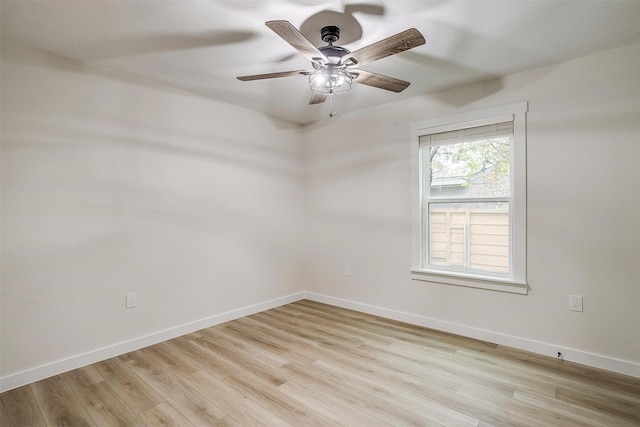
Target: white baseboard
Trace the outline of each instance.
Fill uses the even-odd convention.
[[[391,319],[472,338],[552,357],[556,356],[557,352],[561,352],[564,360],[640,378],[640,364],[562,346],[499,333],[435,319],[357,302],[314,293],[306,292],[304,298],[315,301]]]
[[[113,357],[117,356],[152,345],[212,326],[273,308],[305,298],[307,293],[303,292],[244,307],[171,328],[95,350],[50,363],[0,378],[0,393],[37,381]]]
[[[0,378],[0,393],[52,376],[165,341],[186,334],[303,299],[311,300],[404,322],[494,343],[553,357],[560,351],[565,360],[640,378],[640,364],[560,346],[508,335],[394,310],[310,292],[301,292],[233,310],[193,322],[126,341],[13,374]]]

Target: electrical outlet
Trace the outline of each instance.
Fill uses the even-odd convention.
[[[351,276],[351,266],[349,265],[345,265],[344,270],[344,275],[347,276]]]
[[[137,296],[136,292],[131,292],[126,294],[126,308],[131,308],[136,307],[137,303]]]
[[[570,295],[569,298],[569,308],[571,311],[582,312],[583,310],[583,297],[579,295]]]

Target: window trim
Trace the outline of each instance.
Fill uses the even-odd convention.
[[[528,285],[526,279],[526,114],[528,110],[528,102],[522,102],[513,104],[415,122],[410,124],[411,134],[410,138],[412,167],[412,251],[411,278],[415,280],[523,294],[528,294]],[[514,137],[513,148],[511,152],[511,163],[513,167],[511,171],[512,206],[510,206],[512,257],[512,275],[492,274],[479,274],[440,269],[433,267],[426,268],[422,266],[424,245],[422,244],[423,228],[423,189],[421,185],[422,173],[420,166],[419,137],[424,135],[503,122],[513,120]]]

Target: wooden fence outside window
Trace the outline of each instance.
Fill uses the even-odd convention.
[[[431,209],[430,214],[430,264],[435,265],[458,266],[469,268],[497,272],[509,272],[509,214],[508,209]]]

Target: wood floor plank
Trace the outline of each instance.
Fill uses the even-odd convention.
[[[305,322],[305,326],[308,331],[312,333],[316,340],[320,340],[321,343],[337,343],[348,346],[355,346],[361,344],[363,341],[359,333],[358,335],[351,334],[343,329],[323,319],[315,319],[315,321]],[[268,328],[256,322],[253,326],[264,330],[268,330]],[[253,316],[251,316],[241,320],[244,322],[253,322]],[[290,323],[290,325],[295,325],[295,318]]]
[[[289,399],[287,395],[278,390],[274,387],[260,381],[256,381],[251,377],[241,372],[237,373],[222,380],[235,390],[237,390],[246,397],[257,403],[287,422],[293,425],[300,426],[325,426],[329,427],[333,424],[331,420],[311,408],[307,407],[295,400]]]
[[[198,371],[203,370],[213,375],[218,378],[223,378],[231,374],[235,371],[234,367],[220,358],[212,357],[210,352],[200,346],[197,345],[191,340],[186,337],[180,337],[173,340],[166,342],[166,350],[175,357],[184,359],[188,363],[198,367]]]
[[[522,390],[518,389],[514,395],[514,399],[525,403],[531,407],[536,407],[548,413],[559,415],[574,420],[574,425],[606,426],[627,427],[637,427],[638,423],[627,420],[605,413],[599,411],[592,408],[561,401],[549,396],[536,393],[529,390]]]
[[[296,325],[308,326],[310,322],[314,324],[332,328],[337,328],[354,336],[365,338],[369,341],[374,341],[381,345],[386,344],[388,345],[394,343],[397,338],[381,332],[379,327],[368,327],[367,324],[360,319],[353,319],[349,317],[336,318],[336,316],[328,313],[311,310],[303,311],[297,318],[288,319],[288,323]],[[267,316],[278,319],[280,312],[276,310],[259,313],[253,316]]]
[[[124,362],[118,358],[112,358],[93,365],[99,373],[109,385],[112,389],[129,407],[134,413],[139,414],[164,402],[164,400],[150,385],[145,382],[127,367]]]
[[[83,367],[64,373],[63,375],[71,387],[71,388],[75,390],[79,389],[101,382],[103,379],[96,370],[94,366],[91,365]]]
[[[564,411],[548,411],[536,405],[523,404],[522,400],[514,398],[515,394],[508,397],[491,393],[487,389],[477,385],[463,385],[458,393],[467,396],[471,396],[475,399],[491,406],[495,405],[510,415],[525,419],[529,425],[540,425],[544,426],[553,425],[570,425],[574,426],[589,425],[583,417],[575,417],[571,413]],[[518,393],[536,394],[533,392],[529,391],[517,390]]]
[[[460,350],[455,352],[453,358],[456,362],[460,361],[465,366],[477,372],[485,372],[490,373],[491,377],[501,382],[514,385],[518,388],[525,389],[538,393],[550,396],[555,396],[557,385],[540,377],[538,370],[534,369],[527,369],[522,366],[513,365],[506,361],[499,358],[491,357],[487,357],[484,353],[478,352],[470,352],[467,350]]]
[[[336,377],[320,371],[315,367],[290,363],[283,367],[294,379],[326,394],[332,395],[347,403],[351,406],[369,414],[382,421],[395,426],[423,426],[428,425],[428,420],[421,416],[394,404],[373,394],[369,394],[369,390],[360,385],[340,376]]]
[[[236,325],[225,325],[225,331],[240,339],[244,339],[254,345],[271,352],[291,362],[293,355],[298,347],[304,347],[308,349],[314,347],[316,343],[310,343],[304,339],[293,339],[290,334],[283,332],[278,332],[274,330],[266,332],[262,331],[258,331],[240,327]],[[312,357],[303,362],[310,363],[316,360]],[[302,358],[307,356],[298,356]]]
[[[193,425],[200,426],[214,426],[224,424],[221,420],[228,415],[214,403],[187,385],[181,378],[170,371],[173,364],[165,364],[163,359],[152,353],[148,353],[147,357],[133,360],[126,363],[135,373],[152,387],[170,404],[177,410],[188,418]],[[155,409],[151,414],[157,414],[159,409]],[[155,408],[165,408],[160,405]]]
[[[423,388],[418,384],[398,384],[392,388],[384,386],[389,383],[384,379],[379,379],[376,370],[370,374],[366,370],[345,367],[338,363],[323,360],[319,360],[313,364],[320,369],[323,374],[338,376],[349,379],[351,383],[356,383],[366,391],[368,395],[376,395],[381,399],[395,404],[421,416],[433,423],[445,425],[450,422],[460,426],[474,426],[478,425],[478,420],[463,413],[446,408],[440,402],[423,398],[428,395],[427,384],[423,384]]]
[[[290,424],[269,410],[252,400],[248,398],[239,391],[225,382],[204,371],[199,371],[187,377],[185,381],[202,394],[217,404],[220,408],[242,424],[246,426],[261,425],[289,427],[297,424]]]
[[[557,359],[553,357],[545,357],[521,350],[503,346],[499,346],[497,351],[493,353],[496,358],[504,355],[519,365],[538,370],[540,375],[558,384],[587,391],[588,390],[613,392],[627,395],[632,398],[640,396],[640,382],[637,378]]]
[[[163,403],[147,410],[140,414],[140,418],[149,426],[155,426],[190,427],[195,426],[177,410],[174,407],[167,403]]]
[[[288,377],[279,371],[263,363],[257,358],[245,352],[241,352],[231,349],[212,339],[203,336],[195,342],[195,343],[211,353],[211,357],[219,358],[235,368],[235,371],[242,371],[250,374],[256,377],[256,379],[262,380],[276,387],[288,380]]]
[[[349,405],[342,402],[329,394],[321,393],[317,390],[301,384],[294,380],[290,380],[278,387],[278,390],[286,394],[291,398],[313,409],[317,412],[334,421],[335,425],[352,426],[366,426],[370,427],[379,426],[388,426],[391,425]]]
[[[2,413],[2,425],[11,425],[16,427],[23,426],[33,426],[35,427],[46,426],[45,422],[31,387],[27,385],[0,394],[0,410]]]
[[[287,343],[304,344],[315,347],[323,342],[322,337],[320,337],[306,327],[307,325],[300,327],[296,321],[296,317],[291,318],[287,315],[283,316],[277,313],[263,312],[252,316],[250,320],[258,324],[263,332],[269,336],[275,332],[280,341]]]
[[[0,426],[9,427],[15,427],[15,424],[10,420],[9,415],[5,409],[4,410],[0,404]]]
[[[230,415],[228,415],[218,421],[217,427],[243,427],[243,424],[242,424]]]
[[[0,423],[5,427],[74,425],[121,426],[193,425],[198,426],[298,426],[303,425],[392,426],[559,426],[633,427],[640,425],[640,379],[527,352],[307,300],[303,300],[192,333],[0,394]]]
[[[198,366],[187,359],[178,356],[167,348],[167,343],[160,343],[160,344],[143,349],[144,351],[142,358],[146,359],[151,358],[176,375],[181,376],[186,376],[196,372],[199,370]],[[129,366],[131,365],[130,361],[125,363]]]
[[[77,404],[77,396],[69,385],[60,374],[31,384],[33,394],[39,405],[47,425],[54,426],[95,426],[94,422],[84,407]]]
[[[140,424],[141,420],[118,395],[110,385],[105,380],[82,388],[76,389],[75,392],[78,397],[79,402],[84,406],[95,423],[99,426],[130,426]]]
[[[237,352],[250,354],[272,368],[278,368],[287,363],[288,363],[288,360],[272,352],[255,345],[253,345],[242,339],[229,334],[222,328],[209,328],[204,330],[200,338],[196,340],[214,340],[218,343],[236,351]]]
[[[614,414],[622,418],[635,422],[640,426],[640,407],[636,399],[622,399],[615,396],[603,396],[599,393],[588,393],[573,389],[563,386],[559,386],[556,391],[556,399],[559,400],[593,408],[601,412],[610,414]]]

